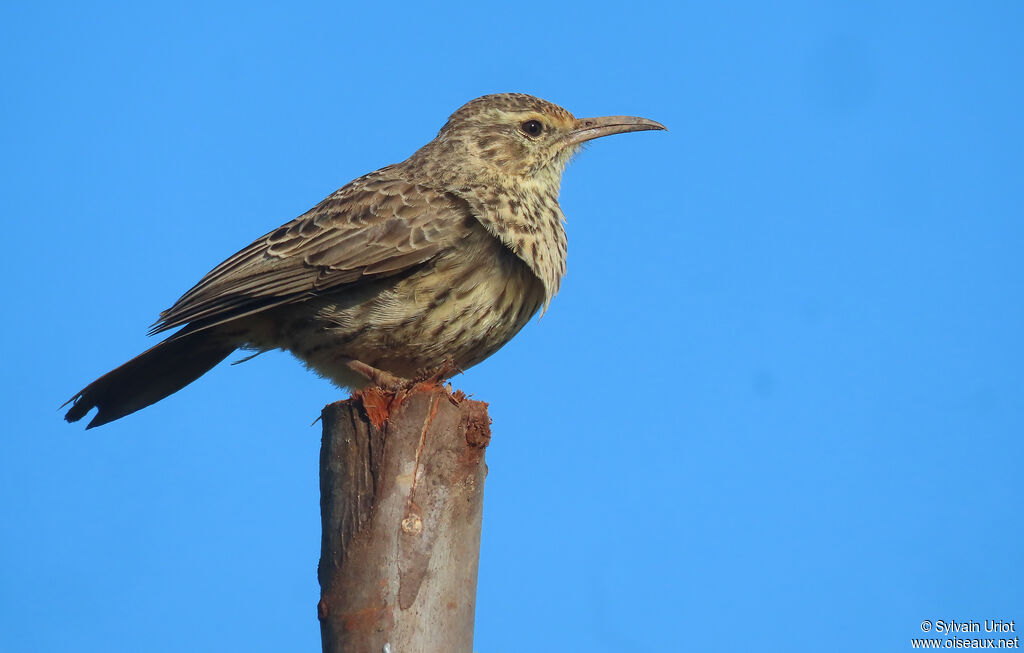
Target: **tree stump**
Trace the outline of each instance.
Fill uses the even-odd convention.
[[[350,399],[325,406],[320,464],[322,528],[322,549],[318,572],[322,592],[318,608],[324,653],[376,653],[388,650],[398,653],[472,653],[474,615],[485,474],[484,452],[491,436],[487,405],[428,382],[394,392],[373,388],[354,393]]]

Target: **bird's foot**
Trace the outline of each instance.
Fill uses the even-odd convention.
[[[433,368],[425,368],[420,370],[414,377],[414,382],[423,382],[438,385],[454,376],[465,372],[455,362],[452,356],[448,355],[439,367]]]
[[[377,387],[395,393],[401,390],[409,390],[419,384],[440,385],[451,377],[463,372],[450,355],[439,366],[421,369],[410,379],[397,376],[358,360],[350,359],[345,361],[346,366],[359,376],[366,380],[368,386]]]

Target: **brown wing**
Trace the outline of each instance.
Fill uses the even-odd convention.
[[[457,198],[392,177],[387,168],[354,181],[331,195],[311,210],[258,240],[218,265],[162,315],[150,332],[155,333],[190,323],[192,332],[270,308],[299,301],[369,279],[397,274],[423,263],[456,243],[469,210]]]

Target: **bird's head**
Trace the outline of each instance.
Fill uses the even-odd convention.
[[[578,119],[562,107],[533,96],[517,93],[505,93],[484,96],[470,101],[452,114],[435,139],[425,148],[434,160],[446,160],[452,172],[470,182],[496,181],[511,185],[538,183],[553,186],[556,191],[566,164],[583,142],[603,136],[634,131],[667,129],[653,120],[629,116],[614,116]]]

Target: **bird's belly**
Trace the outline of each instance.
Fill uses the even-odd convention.
[[[354,375],[347,363],[353,359],[406,379],[451,364],[465,370],[493,354],[519,331],[544,302],[543,286],[524,264],[502,247],[495,256],[479,257],[450,256],[434,262],[397,282],[381,283],[375,290],[355,299],[350,296],[324,297],[306,303],[302,314],[285,321],[288,333],[278,332],[274,346],[289,350],[315,371],[342,386],[359,387],[366,381]]]

